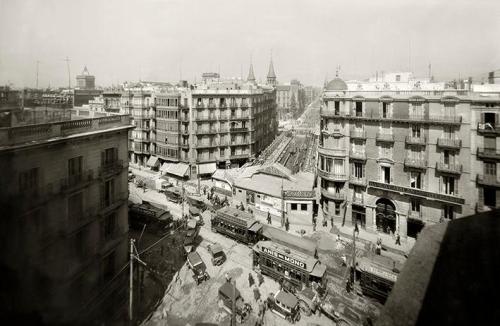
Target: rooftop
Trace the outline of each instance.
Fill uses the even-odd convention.
[[[48,123],[24,125],[24,126],[0,128],[0,150],[5,150],[14,147],[32,146],[38,144],[56,142],[63,139],[84,136],[106,131],[132,128],[129,115],[115,115],[98,118],[71,120],[67,121]]]
[[[422,231],[405,264],[376,324],[381,326],[430,325],[498,325],[500,321],[500,300],[498,294],[498,277],[500,273],[500,252],[496,247],[500,234],[500,209],[426,227]]]

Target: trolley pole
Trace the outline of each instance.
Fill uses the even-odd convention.
[[[133,263],[134,257],[133,253],[134,239],[130,239],[130,247],[129,270],[130,268],[129,275],[129,319],[131,323],[133,320]]]

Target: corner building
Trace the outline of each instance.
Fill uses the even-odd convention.
[[[480,127],[474,126],[471,106],[477,94],[463,90],[424,90],[417,88],[410,90],[363,90],[359,84],[356,90],[349,90],[347,84],[338,77],[327,84],[324,90],[320,126],[321,131],[318,149],[318,164],[317,169],[320,186],[320,202],[325,216],[333,219],[337,226],[353,226],[356,222],[360,228],[367,231],[394,234],[399,233],[402,238],[415,237],[425,225],[472,214],[477,208],[480,180],[476,173],[481,167],[476,155],[480,158],[483,152],[475,147],[486,145],[477,143],[476,130],[481,133]],[[498,162],[496,140],[487,143],[493,156],[483,159]],[[497,205],[493,198],[497,194],[490,191],[487,196],[489,205]],[[488,179],[495,181],[493,185],[485,185],[489,189],[498,185],[495,166],[495,176]],[[487,117],[497,123],[496,116],[491,114]],[[494,167],[488,166],[490,176]],[[496,93],[497,106],[499,99]]]

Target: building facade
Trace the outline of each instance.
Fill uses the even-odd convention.
[[[393,87],[388,83],[365,85],[358,83],[348,85],[338,77],[326,84],[323,96],[320,127],[321,131],[318,149],[318,173],[323,213],[339,225],[353,226],[356,222],[360,228],[373,232],[399,234],[403,237],[415,237],[424,225],[474,214],[479,197],[480,207],[496,206],[497,193],[495,184],[496,176],[496,137],[491,137],[495,132],[487,129],[481,120],[495,126],[499,98],[497,93],[487,100],[475,102],[480,95],[468,90],[442,89],[441,85],[417,83],[406,89],[401,85]],[[478,176],[478,171],[482,171],[487,177]]]
[[[131,127],[129,116],[116,116],[91,119],[83,119],[6,128],[0,128],[0,167],[3,172],[0,177],[2,217],[0,231],[3,250],[0,259],[4,285],[2,293],[11,304],[1,308],[7,315],[31,315],[35,321],[49,324],[68,323],[75,321],[89,323],[126,312],[127,292],[127,273],[122,273],[128,262],[128,234],[127,133]]]

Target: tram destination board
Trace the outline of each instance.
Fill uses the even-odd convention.
[[[306,263],[296,259],[287,256],[283,254],[268,248],[264,247],[262,247],[262,251],[267,254],[280,259],[284,261],[299,267],[302,269],[306,270],[307,265],[306,264]]]

